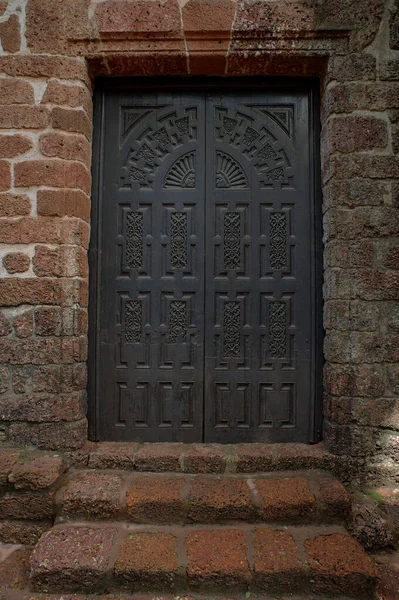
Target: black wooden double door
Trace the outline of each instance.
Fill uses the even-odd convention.
[[[193,442],[309,441],[313,434],[315,339],[314,221],[309,123],[309,98],[306,93],[261,91],[167,90],[104,91],[99,118],[101,129],[98,174],[98,233],[96,339],[96,361],[97,437],[104,440],[180,441]]]

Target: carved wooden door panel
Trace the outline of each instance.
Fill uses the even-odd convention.
[[[100,321],[99,416],[99,432],[102,439],[157,441],[197,441],[202,438],[203,424],[204,246],[204,212],[205,180],[203,167],[205,151],[205,99],[187,94],[165,93],[158,94],[108,95],[106,104],[103,148],[104,162],[102,221],[103,227],[99,317]]]
[[[309,197],[309,135],[307,98],[294,94],[290,96],[238,93],[233,95],[215,94],[207,99],[206,232],[206,330],[205,334],[206,378],[205,402],[206,406],[205,440],[217,442],[273,441],[309,441],[311,407],[312,347],[311,342],[312,312],[311,287],[313,222]]]
[[[92,262],[91,286],[96,301],[90,312],[94,357],[90,384],[95,403],[95,433],[96,439],[187,442],[310,441],[314,435],[314,419],[317,322],[316,315],[315,216],[313,203],[309,96],[306,92],[224,91],[203,90],[193,89],[106,91],[97,111],[98,126],[102,133],[98,138],[97,209],[92,222],[97,235]]]

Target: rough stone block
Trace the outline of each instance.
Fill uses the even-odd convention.
[[[187,511],[185,502],[183,498],[183,490],[186,484],[185,478],[171,478],[148,476],[135,477],[126,494],[126,512],[129,519],[135,522],[144,523],[176,523],[185,521]]]
[[[21,590],[25,589],[29,579],[30,563],[29,559],[32,551],[30,548],[19,548],[10,554],[5,560],[0,563],[0,588],[15,589]]]
[[[193,521],[198,522],[217,522],[225,520],[252,520],[255,516],[254,508],[251,499],[251,492],[246,480],[229,478],[215,478],[205,477],[192,480],[188,496],[188,518]]]
[[[69,518],[79,516],[83,516],[87,518],[116,519],[120,517],[121,511],[120,495],[121,479],[119,476],[107,473],[85,471],[76,473],[69,478],[64,489],[58,498],[58,502],[62,508],[62,516]]]
[[[254,581],[257,586],[267,591],[274,590],[290,591],[296,593],[305,587],[309,575],[308,570],[304,563],[300,560],[297,547],[291,535],[286,531],[275,530],[263,528],[259,528],[254,533],[253,549],[254,571]]]
[[[161,472],[170,471],[177,472],[181,471],[181,464],[180,459],[184,448],[184,444],[176,443],[161,443],[157,444],[144,444],[136,454],[135,461],[136,469],[140,471],[146,471]]]
[[[191,446],[184,452],[183,464],[184,462],[184,471],[190,473],[222,473],[226,470],[227,458],[225,451],[217,445],[204,445],[198,444]]]
[[[48,592],[57,592],[80,591],[93,593],[104,589],[110,565],[111,554],[117,531],[113,528],[93,529],[86,527],[69,527],[61,529],[54,529],[44,534],[35,548],[31,558],[31,569],[30,584],[33,591]]]
[[[259,511],[261,518],[266,521],[293,519],[302,519],[310,516],[316,512],[316,501],[314,496],[310,491],[307,481],[303,477],[283,478],[274,478],[256,481],[256,487],[262,500],[262,507]]]
[[[35,491],[49,488],[56,482],[65,470],[66,467],[61,457],[47,455],[39,456],[35,455],[30,456],[26,462],[14,465],[8,478],[9,482],[13,484],[16,489],[34,490]]]
[[[3,258],[3,265],[8,273],[12,274],[25,272],[29,269],[30,265],[30,257],[22,252],[15,252],[6,254]]]
[[[237,530],[214,530],[193,532],[188,535],[185,542],[185,547],[188,560],[187,571],[188,580],[190,585],[221,586],[228,588],[233,586],[246,588],[251,581],[251,576],[246,553],[246,542],[244,532]]]
[[[305,549],[313,581],[312,589],[313,593],[336,594],[350,594],[356,597],[363,598],[371,597],[374,586],[377,580],[377,570],[373,561],[355,540],[350,537],[339,534],[323,535],[311,540],[306,540]]]
[[[131,533],[124,538],[114,567],[115,577],[118,582],[129,585],[133,583],[137,587],[141,588],[149,585],[153,588],[164,587],[168,589],[179,583],[180,576],[177,552],[177,540],[173,535],[162,533]]]

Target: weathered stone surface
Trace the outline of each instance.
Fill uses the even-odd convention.
[[[374,551],[394,546],[394,523],[384,514],[379,506],[373,499],[361,494],[356,494],[352,507],[350,521],[350,532],[359,543],[367,550]]]
[[[319,481],[320,499],[322,503],[323,513],[330,516],[336,516],[344,518],[348,517],[351,507],[351,497],[349,493],[337,479],[321,478]]]
[[[261,518],[266,521],[294,519],[307,517],[315,513],[316,509],[316,501],[314,496],[310,491],[306,480],[301,477],[295,477],[291,478],[273,478],[257,481],[256,486],[262,501],[262,507],[259,511]]]
[[[222,473],[226,470],[227,458],[225,451],[218,445],[195,444],[184,451],[184,456],[183,461],[184,467],[184,471],[191,473]]]
[[[2,562],[0,562],[0,589],[2,588],[17,589],[22,590],[26,587],[29,578],[30,564],[29,559],[32,551],[28,548],[18,548]]]
[[[152,471],[156,472],[171,471],[177,472],[181,470],[180,458],[184,449],[184,445],[176,443],[176,444],[171,443],[165,444],[159,443],[161,444],[144,444],[137,453],[135,457],[135,465],[137,470],[142,471]]]
[[[19,493],[6,492],[0,499],[0,513],[4,519],[29,520],[39,520],[52,519],[54,511],[52,496],[48,494],[45,495],[33,492]]]
[[[18,462],[20,454],[14,451],[5,449],[0,452],[0,490],[4,489],[7,485],[8,477],[14,465]]]
[[[180,574],[177,553],[176,539],[172,534],[158,533],[132,533],[124,537],[114,569],[116,579],[123,584],[129,584],[133,583],[140,588],[150,585],[152,588],[163,587],[170,588],[179,582]]]
[[[126,493],[126,512],[129,519],[135,522],[144,523],[152,522],[157,523],[171,523],[182,522],[185,520],[187,509],[182,493],[186,483],[185,478],[177,478],[173,479],[164,477],[143,476],[135,478]]]
[[[3,266],[10,274],[26,272],[29,268],[30,264],[30,257],[26,254],[19,252],[14,253],[10,253],[4,256],[3,261]]]
[[[35,546],[42,535],[52,527],[52,521],[48,520],[36,521],[6,520],[0,520],[0,541],[6,544],[20,544],[30,546]]]
[[[113,474],[90,471],[84,471],[74,474],[67,482],[64,491],[59,499],[62,509],[63,516],[67,517],[84,516],[87,518],[117,519],[120,515],[121,511],[120,500],[120,494],[121,478]]]
[[[225,478],[213,478],[205,477],[192,480],[188,496],[188,518],[193,521],[200,522],[217,522],[225,520],[252,520],[255,515],[254,508],[251,501],[251,493],[246,481],[241,479]]]
[[[246,554],[246,542],[243,532],[236,530],[214,530],[190,533],[186,538],[185,547],[188,560],[187,571],[188,580],[191,585],[221,585],[227,588],[233,586],[247,586],[251,579],[251,575]]]
[[[377,570],[374,563],[357,542],[348,536],[337,534],[332,534],[305,541],[305,549],[308,562],[311,569],[311,575],[313,580],[312,589],[313,593],[336,594],[350,594],[356,597],[363,598],[368,596],[377,579]]]
[[[306,585],[306,581],[309,575],[307,566],[300,559],[296,545],[289,532],[262,528],[258,528],[254,534],[254,581],[260,588],[268,591],[281,589],[286,592],[291,591],[297,593]]]
[[[104,469],[108,468],[133,470],[135,462],[135,456],[139,447],[139,444],[132,442],[133,443],[113,442],[104,442],[99,444],[90,452],[89,461],[89,468],[99,468]]]
[[[55,591],[85,591],[91,593],[104,590],[108,570],[110,566],[110,555],[116,536],[115,528],[93,529],[86,527],[69,527],[61,529],[56,529],[44,534],[35,548],[31,558],[31,566],[30,585],[34,591],[48,592]]]
[[[48,488],[54,484],[62,474],[66,467],[61,457],[57,456],[43,455],[45,456],[34,456],[23,463],[14,465],[8,478],[9,482],[13,484],[16,489],[39,490]]]

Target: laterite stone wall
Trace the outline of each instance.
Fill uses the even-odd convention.
[[[164,75],[281,76],[317,77],[320,82],[322,130],[321,149],[324,232],[325,416],[324,439],[331,452],[358,458],[372,480],[399,479],[399,217],[399,6],[396,0],[122,0],[0,0],[0,334],[0,434],[3,444],[34,445],[41,449],[77,450],[87,442],[86,404],[87,400],[88,248],[90,233],[92,94],[96,77]]]

